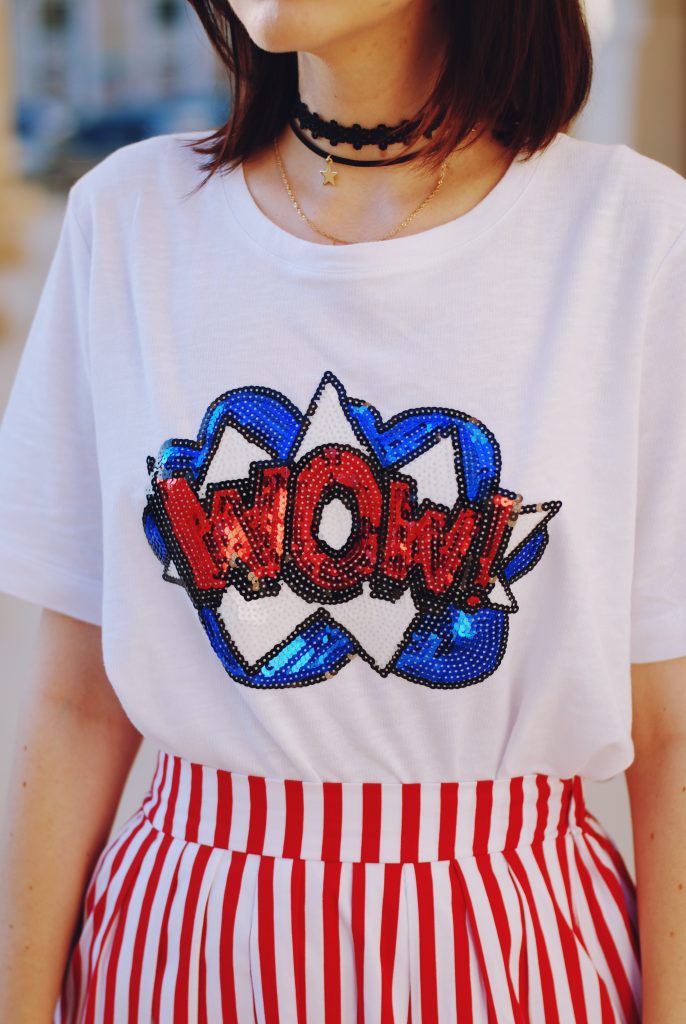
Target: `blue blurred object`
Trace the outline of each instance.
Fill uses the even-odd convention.
[[[187,97],[141,106],[128,106],[107,110],[98,116],[82,120],[72,134],[64,140],[64,145],[81,156],[100,158],[115,148],[155,135],[178,131],[189,131],[215,127],[224,121],[228,112],[228,105],[215,97]]]
[[[145,104],[127,104],[109,108],[94,116],[64,117],[64,108],[55,109],[55,117],[51,118],[47,104],[20,106],[17,116],[17,130],[23,144],[26,173],[56,188],[68,188],[78,176],[117,148],[156,135],[174,132],[213,130],[226,120],[229,110],[228,101],[218,96],[177,97]]]
[[[115,149],[153,135],[217,128],[228,117],[229,85],[194,12],[184,0],[134,0],[129,5],[110,4],[105,0],[14,0],[9,4],[14,46],[15,120],[25,174],[59,188],[68,187],[82,172]]]

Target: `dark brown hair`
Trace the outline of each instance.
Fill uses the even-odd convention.
[[[592,74],[591,43],[580,0],[444,0],[452,9],[445,17],[452,30],[434,90],[420,110],[409,114],[420,122],[406,146],[411,147],[440,115],[443,121],[425,145],[422,156],[428,166],[436,166],[469,135],[477,122],[490,129],[495,137],[515,152],[530,155],[543,148],[576,117],[588,98]],[[232,167],[273,140],[287,123],[298,89],[297,53],[271,53],[255,45],[227,0],[189,0],[228,74],[231,88],[231,111],[226,123],[192,148],[208,158],[204,165],[209,177],[219,169]]]

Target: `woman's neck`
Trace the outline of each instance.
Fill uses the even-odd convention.
[[[413,117],[430,94],[437,76],[445,44],[445,29],[441,20],[442,7],[431,0],[423,3],[409,4],[352,36],[337,37],[331,44],[319,47],[316,53],[302,51],[298,53],[299,93],[306,105],[325,120],[335,119],[342,126],[357,123],[367,128],[381,124],[392,125]],[[384,156],[376,147],[368,147],[363,151],[357,151],[349,144],[339,143],[335,151],[342,156],[364,157],[372,159]],[[401,145],[397,143],[386,151],[385,156],[401,153]]]
[[[299,92],[306,105],[321,117],[345,125],[356,123],[369,128],[381,123],[392,125],[414,117],[431,93],[443,60],[445,31],[441,20],[443,5],[431,0],[417,0],[355,33],[332,32],[330,43],[318,39],[317,45],[298,50]],[[322,187],[323,159],[306,147],[286,124],[277,141],[289,182],[303,208],[314,221],[339,238],[359,240],[378,238],[396,226],[433,189],[439,174],[418,159],[381,168],[334,165],[339,172],[333,187]],[[511,156],[486,131],[464,147],[464,151],[451,154],[444,185],[411,226],[414,231],[447,221],[473,207],[497,182],[509,164]],[[286,194],[271,144],[245,162],[246,180],[257,203],[276,223],[303,237],[323,241],[300,220]],[[321,138],[316,141],[322,149],[343,156],[371,159],[400,155],[403,144],[390,145],[384,153],[372,145],[356,151],[352,145],[340,143],[334,148]],[[420,150],[427,140],[419,140],[412,149]]]

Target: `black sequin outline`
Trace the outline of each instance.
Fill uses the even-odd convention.
[[[305,416],[290,399],[277,389],[262,385],[246,385],[223,392],[214,399],[207,408],[203,416],[196,440],[176,437],[169,438],[160,445],[157,458],[149,454],[147,461],[149,474],[160,465],[160,460],[163,452],[169,447],[186,447],[201,452],[206,443],[207,431],[215,409],[227,400],[230,396],[244,394],[248,395],[259,394],[272,398],[291,413],[294,419],[303,423]],[[225,430],[230,426],[243,436],[246,440],[260,448],[269,457],[266,461],[280,460],[281,456],[275,448],[269,445],[256,432],[252,432],[249,424],[240,424],[230,409],[220,429],[218,429],[195,481],[189,480],[194,489],[200,489],[222,440]],[[165,472],[163,476],[182,475]],[[296,437],[301,436],[299,431]]]
[[[230,412],[209,449],[200,474],[194,479],[190,471],[164,473],[165,477],[184,477],[207,513],[212,501],[212,490],[234,486],[243,496],[247,487],[246,501],[252,504],[256,492],[258,468],[272,465],[289,467],[288,484],[289,490],[296,475],[289,471],[295,464],[297,454],[318,401],[327,384],[332,384],[337,391],[342,411],[354,435],[360,441],[360,449],[336,441],[324,446],[349,450],[373,463],[375,479],[385,480],[392,474],[408,483],[415,518],[419,518],[426,507],[436,508],[449,516],[453,510],[426,497],[417,504],[417,480],[402,473],[399,467],[411,464],[419,455],[435,446],[439,437],[450,437],[454,452],[459,450],[459,436],[454,426],[434,430],[406,459],[384,466],[354,419],[349,419],[348,404],[366,407],[381,433],[411,415],[430,415],[443,414],[450,418],[457,417],[477,425],[493,444],[496,473],[485,497],[477,504],[466,499],[466,484],[460,458],[453,460],[458,487],[457,512],[468,506],[478,511],[497,493],[516,499],[522,496],[498,486],[502,463],[499,443],[492,432],[477,418],[448,407],[414,407],[395,414],[385,421],[372,403],[349,396],[334,373],[328,369],[323,375],[304,416],[282,392],[273,388],[257,385],[247,385],[224,392],[207,407],[196,442],[186,438],[170,438],[160,448],[160,453],[169,446],[178,445],[201,450],[212,411],[230,395],[263,393],[288,406],[301,423],[288,455],[284,458],[251,431],[249,425],[238,424]],[[456,689],[475,684],[492,675],[503,660],[509,635],[509,616],[520,608],[510,586],[536,567],[549,541],[547,523],[561,509],[562,502],[553,500],[522,506],[517,514],[546,509],[550,514],[533,529],[542,530],[543,542],[535,559],[510,581],[500,575],[502,567],[491,578],[492,582],[485,588],[472,588],[482,592],[486,600],[497,579],[512,602],[511,608],[498,604],[490,606],[505,616],[501,648],[495,665],[484,672],[460,683],[442,683],[416,678],[398,669],[396,664],[419,622],[425,623],[427,615],[438,615],[451,603],[468,614],[476,609],[440,594],[440,609],[433,610],[417,606],[409,576],[422,573],[421,566],[412,564],[405,582],[390,600],[397,601],[408,587],[417,610],[404,631],[393,655],[385,666],[378,666],[350,631],[335,619],[316,597],[311,603],[318,603],[312,615],[305,618],[277,645],[255,662],[247,662],[234,642],[220,616],[216,621],[221,635],[236,661],[248,675],[255,675],[295,639],[307,625],[323,620],[350,640],[353,648],[337,662],[334,668],[299,681],[265,682],[237,678],[224,668],[233,680],[252,689],[277,689],[314,685],[337,674],[355,654],[367,662],[376,673],[384,678],[394,674],[416,684],[436,689]],[[245,576],[230,568],[224,589],[218,590],[216,600],[208,599],[212,593],[186,584],[183,577],[192,579],[190,568],[171,528],[163,505],[155,486],[158,461],[149,455],[146,460],[152,484],[143,517],[150,511],[165,543],[169,555],[163,577],[184,587],[197,610],[210,608],[216,612],[227,586],[242,584]],[[205,496],[201,499],[198,494],[228,425],[272,457],[251,461],[248,478],[215,482],[207,486]],[[275,582],[267,578],[260,580],[259,593],[238,585],[239,593],[248,600],[278,594],[280,581],[290,584],[286,575],[290,558],[286,549],[279,577]],[[498,565],[511,535],[513,524],[505,528],[491,565]],[[491,521],[488,515],[483,515],[479,532],[471,542],[470,549],[481,550],[482,535]],[[379,532],[383,531],[381,548],[387,534],[387,502],[382,500]],[[166,575],[173,558],[182,579],[177,579]],[[508,562],[530,539],[530,533],[509,553]],[[360,583],[358,592],[362,594],[364,581],[369,581],[370,596],[379,596],[372,592],[373,574]],[[351,508],[350,544],[355,539],[354,512]],[[286,519],[291,513],[293,502],[289,492]],[[333,554],[340,554],[345,546],[335,549],[326,544]],[[327,591],[327,604],[337,604]],[[290,529],[284,526],[284,537],[290,537]],[[323,446],[318,446],[304,456],[312,455]],[[269,587],[273,583],[277,589],[270,594]],[[340,603],[349,601],[351,596],[345,596]]]
[[[357,420],[349,418],[347,405],[366,408],[371,416],[377,433],[381,435],[399,423],[414,416],[441,414],[451,419],[457,418],[477,426],[492,444],[496,471],[487,493],[481,497],[480,502],[486,502],[488,497],[498,492],[502,465],[502,457],[499,443],[496,437],[481,420],[460,410],[443,406],[418,406],[403,410],[384,420],[377,408],[368,401],[348,396],[343,386],[332,371],[325,371],[307,413],[309,415],[326,384],[331,383],[338,393],[340,403],[348,422],[365,447],[371,448],[370,443],[358,428]],[[428,433],[423,443],[419,445],[404,459],[399,459],[386,469],[393,469],[397,471],[415,461],[417,457],[433,448],[441,437],[451,440],[453,451],[453,466],[457,483],[458,499],[478,507],[476,503],[467,498],[467,483],[462,463],[458,455],[460,448],[459,430],[452,424]],[[448,508],[440,503],[433,503],[442,508]]]
[[[401,641],[385,666],[378,666],[371,656],[361,645],[353,633],[335,619],[325,607],[317,606],[310,615],[300,621],[286,638],[255,662],[248,662],[235,644],[222,619],[217,618],[216,622],[223,639],[235,659],[247,675],[257,674],[298,636],[306,626],[321,622],[331,626],[349,639],[354,649],[342,656],[332,669],[312,675],[308,679],[279,682],[237,678],[226,669],[227,674],[235,681],[252,689],[283,689],[310,686],[335,676],[354,656],[358,656],[383,678],[395,675],[413,683],[435,689],[456,689],[475,684],[492,675],[499,666],[505,654],[509,632],[509,615],[504,619],[501,645],[495,665],[488,670],[461,682],[442,683],[418,678],[398,669],[396,664],[405,644],[411,637],[411,632],[426,617],[420,612],[416,612],[403,633]],[[505,610],[497,608],[505,614]]]
[[[541,511],[549,512],[512,550],[508,555],[508,562],[513,561],[518,553],[529,542],[534,531],[541,531],[542,537],[542,542],[536,557],[528,564],[526,568],[516,574],[509,580],[509,584],[516,582],[533,570],[540,560],[550,540],[548,524],[560,510],[562,506],[562,501],[553,499],[542,502],[531,503],[521,508],[519,515]]]
[[[358,656],[370,666],[376,674],[384,678],[394,675],[415,684],[435,689],[453,690],[476,684],[491,676],[501,664],[507,648],[510,618],[505,609],[499,607],[495,610],[504,613],[503,631],[497,658],[492,667],[462,682],[443,683],[419,678],[398,668],[397,663],[405,645],[411,638],[412,632],[420,623],[424,624],[425,616],[417,611],[408,624],[394,653],[385,666],[379,666],[361,645],[356,637],[325,608],[318,606],[289,633],[286,638],[255,662],[248,662],[240,652],[221,619],[216,620],[223,639],[235,659],[246,674],[257,673],[291,643],[300,634],[304,627],[321,621],[345,635],[352,644],[353,649],[340,658],[333,668],[311,676],[307,679],[279,682],[237,678],[227,670],[227,674],[235,681],[250,688],[267,689],[284,689],[309,686],[322,682],[338,674],[353,657]]]
[[[386,675],[392,673],[411,682],[434,689],[459,689],[476,684],[492,676],[501,664],[507,649],[510,626],[510,616],[505,609],[499,607],[495,610],[502,612],[504,616],[503,623],[503,633],[497,658],[494,665],[465,681],[452,683],[441,683],[419,679],[403,671],[398,667],[397,662],[402,655],[404,646],[412,637],[406,637],[398,648],[388,664]],[[435,617],[434,613],[429,613]]]
[[[264,467],[286,468],[288,472],[287,486],[288,494],[284,527],[286,549],[278,578],[262,577],[257,588],[247,581],[248,567],[238,557],[237,564],[221,577],[227,585],[235,585],[246,600],[278,595],[282,580],[302,599],[310,603],[333,605],[346,602],[360,595],[365,581],[369,583],[371,597],[396,602],[408,588],[419,612],[440,611],[450,602],[469,611],[471,606],[464,604],[467,596],[479,593],[484,599],[493,585],[481,587],[472,582],[468,595],[463,585],[471,570],[470,552],[466,555],[462,569],[456,574],[452,584],[438,595],[425,586],[422,565],[415,563],[410,566],[404,581],[397,582],[383,573],[379,558],[372,573],[345,589],[331,591],[318,587],[295,562],[291,554],[297,475],[292,464],[271,460],[253,460],[248,477],[210,483],[203,497],[199,496],[188,471],[176,471],[167,475],[164,479],[185,479],[205,513],[209,515],[215,491],[232,487],[240,494],[247,508],[253,506],[256,495],[259,475]],[[428,508],[444,513],[448,529],[464,509],[471,509],[480,514],[480,520],[470,545],[471,552],[483,550],[486,532],[493,521],[477,506],[457,501],[453,509],[427,498],[417,503],[417,480],[388,467],[384,469],[376,458],[367,458],[365,453],[347,444],[332,442],[307,452],[298,463],[298,467],[320,454],[323,447],[350,452],[368,464],[381,493],[381,513],[377,532],[377,550],[383,550],[388,533],[388,480],[400,480],[407,484],[415,520]],[[149,504],[154,510],[154,519],[179,571],[196,608],[217,607],[222,598],[214,599],[213,591],[201,588],[194,583],[192,570],[172,529],[154,478]],[[352,525],[348,541],[338,550],[323,542],[335,557],[344,553],[356,540],[361,522],[358,507],[349,490],[342,486],[326,488],[325,494],[344,499],[351,514]],[[498,564],[507,545],[512,528],[506,527],[492,562]],[[313,532],[317,535],[325,502],[320,501],[313,517]],[[497,493],[516,499],[517,493],[501,490]]]

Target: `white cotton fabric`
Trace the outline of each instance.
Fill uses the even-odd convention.
[[[195,762],[248,774],[318,780],[426,781],[505,777],[533,772],[607,779],[632,763],[630,663],[686,656],[686,402],[686,182],[678,174],[624,146],[583,142],[560,133],[547,150],[514,162],[489,195],[463,217],[413,235],[340,247],[305,241],[275,225],[254,201],[240,167],[193,191],[203,176],[187,136],[163,136],[123,148],[82,177],[71,190],[62,235],[25,348],[0,432],[0,588],[23,598],[102,626],[104,661],[113,687],[136,727],[159,747]],[[547,517],[539,560],[507,589],[493,562],[495,584],[487,602],[506,609],[508,629],[498,666],[468,685],[433,684],[387,668],[423,616],[420,676],[433,638],[435,657],[443,657],[447,641],[406,588],[392,601],[364,590],[356,601],[314,604],[283,583],[279,597],[250,600],[228,585],[216,615],[245,671],[276,651],[269,670],[279,672],[278,645],[293,634],[309,656],[303,620],[317,611],[355,651],[323,679],[295,686],[255,686],[233,677],[212,645],[175,564],[158,561],[143,527],[151,467],[165,442],[196,443],[207,408],[232,389],[256,387],[276,392],[308,426],[296,457],[333,442],[372,458],[344,409],[347,399],[369,403],[383,424],[411,409],[452,410],[498,445],[500,491],[524,502],[503,559]],[[444,434],[399,468],[427,508],[450,509],[466,497],[454,435]],[[235,429],[206,470],[205,486],[248,480],[252,466],[272,457]],[[352,518],[341,502],[331,502],[322,518],[320,540],[330,553],[345,545]],[[469,635],[471,620],[463,607],[448,645]]]

